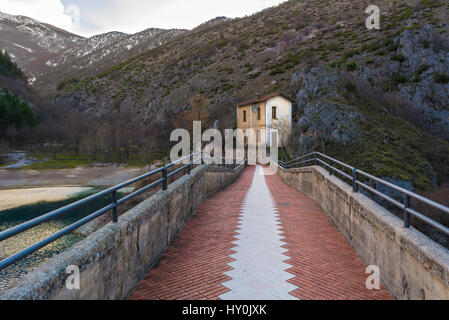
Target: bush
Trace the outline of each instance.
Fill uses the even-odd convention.
[[[219,47],[219,48],[227,46],[230,41],[230,40],[226,38],[224,38],[220,39],[217,43],[217,47]]]
[[[391,60],[401,62],[405,61],[405,57],[401,54],[396,54],[398,55],[393,55],[391,59]]]
[[[347,81],[349,82],[346,82],[345,86],[346,90],[350,92],[354,92],[356,89],[356,85],[351,81]]]
[[[349,71],[355,71],[357,68],[357,64],[355,62],[351,62],[346,65],[346,70]]]
[[[407,79],[404,75],[398,74],[394,74],[392,78],[393,83],[396,85],[405,83],[407,80]]]
[[[421,65],[417,70],[416,73],[417,75],[421,75],[424,72],[430,68],[430,66],[425,64]]]
[[[245,43],[244,43],[236,50],[239,52],[243,52],[250,48],[250,45],[249,45]]]
[[[80,82],[78,79],[74,78],[72,79],[67,80],[60,82],[57,86],[57,90],[60,91],[67,87],[69,85],[76,84]]]
[[[449,75],[438,72],[437,71],[434,75],[434,82],[441,84],[448,84],[449,82]]]
[[[344,53],[344,57],[347,59],[353,57],[355,55],[361,54],[360,53],[360,51],[358,50],[351,50],[349,51],[348,51]]]

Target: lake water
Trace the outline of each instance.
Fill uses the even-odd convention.
[[[91,202],[52,220],[30,229],[9,239],[0,242],[0,260],[4,259],[21,250],[45,238],[67,226],[88,215],[111,203],[111,196],[109,195]],[[24,275],[40,266],[47,261],[68,248],[83,238],[83,236],[75,232],[67,235],[8,267],[0,272],[0,291],[4,290],[18,282]],[[70,198],[58,201],[36,203],[31,205],[26,205],[6,210],[0,211],[0,231],[2,231],[74,202],[87,196],[100,191],[99,189],[89,189]]]

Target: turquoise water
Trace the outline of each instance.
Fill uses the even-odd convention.
[[[111,203],[111,196],[109,195],[93,201],[76,209],[66,213],[59,217],[28,230],[9,239],[0,242],[0,260],[4,259],[49,236],[65,227]],[[0,291],[8,288],[18,282],[24,275],[33,270],[82,239],[83,236],[75,232],[65,236],[1,271],[0,272]],[[65,200],[50,202],[43,202],[0,211],[0,232],[74,202],[101,190],[93,189],[81,193]]]

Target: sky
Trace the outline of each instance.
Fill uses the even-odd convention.
[[[202,23],[219,16],[234,18],[252,14],[261,10],[281,3],[286,0],[0,0],[0,11],[11,15],[24,15],[86,37],[112,31],[119,31],[127,33],[135,33],[153,27],[166,29],[170,28],[191,29]]]

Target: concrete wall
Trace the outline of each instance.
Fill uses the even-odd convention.
[[[415,228],[404,229],[402,220],[383,208],[367,197],[359,193],[354,193],[349,185],[334,176],[330,176],[328,172],[319,166],[298,169],[279,170],[279,175],[287,184],[308,195],[315,200],[326,213],[332,223],[336,226],[367,265],[377,265],[380,269],[381,280],[390,293],[399,299],[449,299],[449,251],[419,232]]]
[[[227,186],[235,182],[241,174],[245,168],[245,165],[240,165],[239,167],[235,168],[235,170],[227,168],[208,167],[208,168],[205,174],[206,178],[206,184],[205,186],[207,199],[211,197],[221,190],[222,190],[224,186]]]
[[[159,192],[121,216],[118,223],[110,223],[51,260],[41,267],[25,276],[23,280],[11,289],[0,294],[0,299],[121,299],[126,297],[149,269],[154,265],[173,240],[177,234],[207,197],[222,189],[234,181],[243,170],[243,166],[234,171],[213,169],[209,172],[207,166],[200,166],[192,170],[191,176],[187,175],[169,185],[168,190]],[[80,270],[80,290],[68,290],[65,285],[68,275],[65,268],[72,265],[78,266]]]

